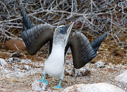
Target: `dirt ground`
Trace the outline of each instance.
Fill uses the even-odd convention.
[[[108,46],[108,43],[102,43],[102,44],[97,53],[97,57],[92,60],[91,62],[84,66],[85,69],[86,67],[88,71],[87,72],[84,76],[76,76],[78,77],[67,75],[66,73],[65,75],[62,82],[62,87],[65,88],[72,85],[77,84],[82,84],[80,83],[88,84],[104,82],[112,84],[117,86],[127,91],[127,87],[126,84],[118,82],[115,79],[115,77],[122,73],[123,71],[127,70],[127,49],[123,48],[117,48],[119,47],[112,48]],[[37,91],[32,91],[32,83],[36,80],[41,79],[43,76],[43,70],[44,66],[43,65],[45,60],[47,56],[46,54],[40,54],[40,52],[33,56],[31,56],[25,51],[20,52],[20,56],[17,58],[24,59],[30,59],[31,61],[32,62],[24,63],[19,62],[21,61],[10,63],[8,63],[8,59],[12,57],[10,56],[15,53],[16,53],[16,51],[1,49],[0,50],[0,58],[6,59],[7,65],[3,67],[1,65],[0,68],[0,92],[39,92]],[[48,88],[53,92],[54,92],[58,90],[54,90],[50,87],[56,86],[58,84],[59,80],[59,78],[55,78],[48,76],[47,79],[49,82]],[[101,61],[100,60],[104,62],[104,67],[102,68],[95,67],[95,63],[99,61]],[[68,54],[66,58],[68,61],[72,62],[72,58],[71,54]],[[70,65],[65,65],[65,69],[70,69],[74,66]],[[28,69],[24,68],[24,65],[26,65],[30,66],[31,69]],[[22,71],[24,74],[25,75],[20,74]],[[19,71],[21,72],[16,72]]]

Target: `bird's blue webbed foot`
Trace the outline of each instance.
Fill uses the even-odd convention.
[[[47,86],[49,84],[47,80],[43,79],[37,81],[42,82],[46,84]]]
[[[62,80],[60,78],[59,83],[58,85],[53,87],[53,88],[58,89],[63,89],[61,86],[61,82]]]
[[[52,88],[59,89],[64,89],[59,85],[55,86]]]
[[[50,83],[46,80],[45,79],[46,73],[43,78],[37,81],[45,83],[47,85]]]

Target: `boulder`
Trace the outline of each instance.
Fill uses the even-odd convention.
[[[72,86],[68,87],[63,90],[63,92],[126,92],[124,90],[118,87],[111,84],[105,83],[96,83],[94,84],[76,84]]]
[[[124,49],[116,49],[114,50],[113,50],[112,54],[113,56],[122,57],[122,58],[126,56],[126,50]]]
[[[127,70],[125,71],[116,77],[115,80],[123,83],[127,84]]]
[[[115,56],[125,57],[126,56],[125,51],[121,50],[117,50],[119,51],[116,51]]]
[[[21,50],[25,50],[26,49],[24,44],[23,41],[15,39],[11,39],[7,41],[6,41],[3,48],[9,50],[15,50],[16,51]]]

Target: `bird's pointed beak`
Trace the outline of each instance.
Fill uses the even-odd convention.
[[[67,44],[69,36],[73,26],[74,22],[72,22],[67,25],[65,25],[66,31],[67,31],[66,33],[66,37],[65,46]]]
[[[70,23],[66,25],[65,24],[64,30],[67,32],[65,33],[69,35],[72,29],[74,22],[72,22]]]
[[[68,29],[69,35],[71,31],[73,26],[74,22],[70,22],[72,23],[68,24],[69,28]]]

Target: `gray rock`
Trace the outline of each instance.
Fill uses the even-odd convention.
[[[38,81],[34,81],[32,84],[32,90],[35,91],[46,91],[47,89],[47,85],[43,83]]]
[[[3,66],[7,65],[6,61],[4,59],[0,58],[0,64]]]
[[[65,69],[65,75],[67,75],[75,77],[82,76],[86,76],[90,74],[90,71],[85,67],[83,67],[79,69],[73,68],[69,69]]]
[[[80,76],[86,76],[90,74],[90,71],[85,67],[83,67],[79,69],[75,69],[75,76],[74,74],[75,77]]]
[[[125,71],[116,77],[115,80],[123,83],[127,84],[127,70]]]
[[[13,58],[9,58],[8,61],[10,63],[14,62],[13,61]]]
[[[100,68],[104,68],[105,66],[104,65],[105,63],[101,60],[95,63],[95,67]]]
[[[72,86],[68,87],[63,90],[63,92],[126,92],[124,90],[116,86],[106,83],[98,83],[94,84],[76,84]]]

